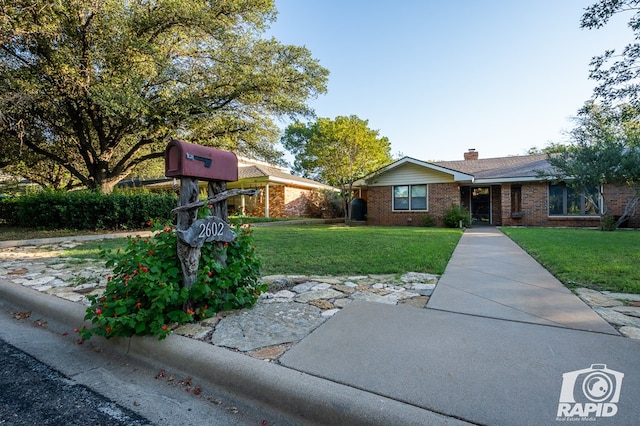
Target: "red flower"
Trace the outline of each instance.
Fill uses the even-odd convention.
[[[75,328],[74,331],[75,333],[79,333],[79,329],[77,328]]]
[[[163,325],[162,328],[163,331],[166,331],[167,330],[167,326],[165,325]]]
[[[144,273],[148,273],[148,271],[149,271],[147,267],[143,267],[142,270]]]
[[[112,328],[108,326],[107,328],[106,326],[106,332],[109,333],[111,332]]]
[[[210,271],[206,274],[210,277],[214,276],[213,275],[213,272]]]
[[[152,221],[148,221],[147,224],[149,226],[153,226],[153,222]]]
[[[100,309],[96,309],[95,312],[96,315],[100,315],[102,314],[102,310]]]
[[[136,303],[136,307],[139,308],[141,308],[142,304],[141,306],[141,302],[137,302],[139,303]]]
[[[111,281],[112,277],[113,276],[108,275],[107,278],[108,281]]]
[[[154,252],[153,250],[149,250],[148,254],[150,255],[148,256],[153,256]]]

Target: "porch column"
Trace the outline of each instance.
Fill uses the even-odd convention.
[[[269,184],[267,183],[265,187],[265,193],[264,197],[265,207],[265,217],[268,218],[269,218]]]
[[[244,216],[245,213],[246,215],[245,195],[244,194],[242,195],[241,196],[241,210]],[[244,189],[243,185],[242,187],[241,185],[241,189]]]

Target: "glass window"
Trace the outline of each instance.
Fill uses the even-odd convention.
[[[424,185],[409,185],[393,186],[393,210],[418,210],[427,211],[427,185],[423,184]]]
[[[410,204],[411,210],[427,210],[426,194],[427,192],[426,185],[412,185],[411,188],[411,202]]]
[[[549,216],[560,215],[568,216],[575,215],[585,216],[592,215],[599,215],[597,203],[599,203],[600,196],[597,188],[589,188],[586,195],[584,193],[567,186],[563,183],[558,184],[553,184],[549,186]]]
[[[393,210],[409,210],[409,186],[394,186],[394,191]]]

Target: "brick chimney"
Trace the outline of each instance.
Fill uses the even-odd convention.
[[[464,160],[477,160],[479,155],[477,151],[476,150],[472,148],[473,149],[469,149],[467,153],[466,151],[464,154]]]

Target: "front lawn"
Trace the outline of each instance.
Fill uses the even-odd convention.
[[[620,230],[613,232],[583,229],[533,228],[502,228],[503,232],[523,248],[562,282],[570,288],[582,287],[628,293],[640,293],[640,231]]]
[[[356,227],[334,226],[279,226],[275,227],[255,227],[254,232],[258,254],[263,261],[263,274],[307,274],[330,275],[378,274],[414,272],[443,273],[462,233],[454,229],[402,227]]]
[[[461,235],[461,231],[454,229],[403,227],[355,227],[316,225],[303,225],[297,226],[282,225],[253,227],[257,255],[263,261],[262,275],[283,274],[330,275],[383,274],[414,272],[443,273]],[[74,257],[96,257],[100,246],[111,249],[126,246],[126,240],[106,240],[99,242],[89,242],[65,252],[65,256]]]

